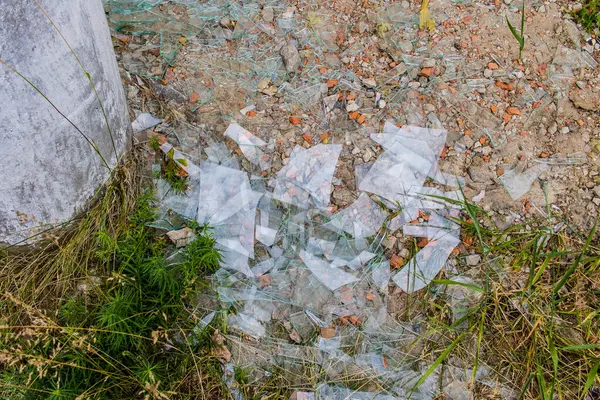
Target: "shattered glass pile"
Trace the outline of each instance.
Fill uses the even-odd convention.
[[[424,109],[413,85],[425,60],[435,60],[445,71],[422,86],[421,93],[431,94],[483,132],[495,146],[506,140],[501,120],[473,101],[473,93],[494,85],[493,79],[475,79],[482,66],[457,53],[452,36],[442,37],[433,49],[417,39],[418,14],[407,14],[399,2],[389,3],[376,18],[381,47],[396,61],[395,68],[369,82],[343,66],[320,69],[316,59],[328,60],[328,52],[338,52],[339,59],[359,53],[372,44],[357,42],[341,52],[337,33],[351,29],[328,11],[307,6],[303,15],[277,1],[105,0],[108,18],[118,34],[149,36],[143,44],[131,44],[120,62],[131,75],[151,78],[153,82],[169,81],[169,85],[156,84],[155,91],[170,91],[180,105],[196,94],[195,111],[206,117],[204,106],[217,102],[218,88],[231,86],[244,102],[243,108],[219,110],[229,127],[216,138],[193,126],[184,127],[207,143],[203,147],[174,133],[184,154],[174,154],[189,176],[189,189],[181,195],[174,194],[165,180],[154,180],[161,208],[210,226],[223,256],[222,267],[211,279],[216,297],[199,303],[203,327],[219,314],[228,318],[227,346],[233,357],[223,370],[233,396],[241,399],[232,377],[235,366],[247,370],[253,383],[281,373],[290,387],[312,386],[305,399],[432,399],[442,391],[454,399],[466,399],[473,377],[481,384],[503,391],[491,369],[481,363],[477,371],[449,363],[424,377],[436,357],[423,355],[426,329],[425,318],[402,322],[391,316],[399,294],[429,291],[448,301],[456,322],[479,295],[467,287],[475,282],[459,273],[449,256],[460,241],[459,215],[464,178],[446,173],[437,165],[448,135],[434,111]],[[384,99],[387,108],[362,107],[360,111],[382,125],[381,133],[363,130],[383,151],[375,161],[355,164],[356,201],[340,211],[329,204],[337,166],[344,148],[332,138],[319,143],[318,134],[310,147],[294,146],[282,168],[269,176],[275,144],[234,120],[253,110],[253,95],[281,96],[285,101],[276,109],[295,116],[300,109],[326,131],[347,134],[343,124],[334,124],[330,115],[343,91],[374,94],[375,104]],[[541,164],[505,172],[501,180],[513,198],[520,198],[548,166]],[[397,230],[421,243],[401,265],[387,258],[383,244]],[[291,44],[302,52],[303,64],[292,69],[282,61],[281,50]],[[169,78],[177,55],[178,69],[195,74],[185,85]],[[223,141],[233,141],[250,168],[242,168]],[[434,279],[443,269],[445,278],[465,285],[448,286],[443,294]],[[547,93],[532,90],[525,93],[523,102],[543,101]],[[138,130],[158,123],[141,113]],[[438,24],[445,20],[444,11],[431,10]],[[179,228],[170,221],[160,227],[172,230]],[[338,82],[330,95],[327,80]],[[166,143],[160,149],[167,154],[173,147]],[[459,91],[449,89],[452,80]]]
[[[288,164],[271,180],[249,175],[240,169],[212,162],[209,158],[197,167],[188,161],[184,162],[191,173],[192,187],[183,196],[159,190],[161,205],[210,226],[223,254],[222,268],[211,278],[218,305],[203,318],[204,325],[218,313],[226,315],[232,332],[227,339],[232,358],[225,371],[233,371],[234,366],[247,369],[254,379],[267,378],[277,369],[293,384],[307,384],[301,377],[310,371],[316,385],[306,398],[344,399],[350,394],[357,399],[402,399],[412,392],[412,398],[431,399],[439,392],[441,379],[465,394],[472,371],[455,367],[434,371],[425,381],[419,381],[430,364],[419,359],[421,330],[418,323],[401,323],[388,315],[388,293],[396,286],[407,293],[426,289],[445,266],[446,275],[460,282],[472,282],[456,274],[447,263],[448,257],[459,241],[459,225],[453,221],[458,217],[459,193],[456,189],[462,180],[439,171],[437,160],[446,139],[446,131],[440,128],[398,127],[386,122],[384,133],[371,135],[385,150],[362,176],[356,201],[347,208],[336,211],[329,205],[333,176],[342,146],[321,144],[307,149],[298,146],[293,150]],[[385,237],[398,229],[411,236],[425,238],[428,243],[399,269],[391,267],[381,244]],[[233,121],[224,134],[234,138],[249,160],[269,146]],[[471,292],[459,290],[450,293],[457,319]],[[348,379],[364,380],[369,391],[354,391],[344,387]],[[481,366],[477,378],[485,384],[489,372]],[[239,398],[235,385],[231,382],[230,391]],[[191,204],[197,208],[194,215],[189,214]],[[167,152],[172,148],[166,143],[162,150]]]

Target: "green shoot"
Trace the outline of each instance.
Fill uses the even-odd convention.
[[[519,60],[522,60],[522,54],[525,44],[524,30],[525,20],[525,0],[523,0],[521,12],[521,23],[520,32],[519,34],[506,16],[506,21],[508,25],[509,29],[519,44]]]

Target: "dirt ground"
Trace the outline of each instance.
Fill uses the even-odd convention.
[[[285,164],[294,145],[308,147],[321,142],[344,145],[331,202],[342,209],[356,198],[354,168],[375,159],[381,148],[368,138],[368,132],[380,131],[384,120],[421,126],[436,117],[448,133],[447,146],[440,163],[443,170],[466,178],[465,194],[491,213],[498,225],[506,226],[529,216],[544,216],[547,204],[562,211],[576,227],[589,231],[600,206],[598,87],[598,73],[588,65],[591,51],[597,51],[598,44],[571,22],[568,11],[578,6],[567,2],[527,2],[523,59],[518,64],[518,44],[507,27],[505,14],[518,28],[520,13],[514,1],[469,3],[432,0],[430,9],[435,25],[434,31],[417,29],[420,3],[342,0],[329,2],[295,2],[270,8],[268,4],[251,11],[255,14],[251,34],[233,25],[235,14],[217,18],[193,36],[165,32],[189,29],[180,25],[194,24],[193,12],[180,5],[168,4],[159,6],[167,21],[152,23],[153,35],[138,36],[114,35],[131,109],[151,112],[173,124],[178,135],[165,130],[184,152],[198,159],[205,134],[218,142],[232,118],[273,147],[270,169],[261,173],[269,177]],[[514,169],[518,172],[545,161],[551,165],[522,197],[511,200],[500,179],[504,172]],[[297,59],[284,75],[279,49],[289,42],[299,49]],[[298,24],[296,30],[282,31],[276,23],[287,14]],[[170,35],[177,50],[172,60],[165,59],[165,36]],[[138,93],[157,93],[161,105]],[[243,115],[239,111],[248,106],[256,107]],[[241,25],[250,19],[238,17]],[[267,65],[273,60],[278,70]],[[235,143],[227,143],[234,152]]]

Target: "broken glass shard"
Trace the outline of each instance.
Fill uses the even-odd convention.
[[[304,263],[318,280],[324,284],[328,288],[333,291],[343,286],[358,280],[355,276],[339,268],[332,268],[329,263],[302,250],[298,253]]]

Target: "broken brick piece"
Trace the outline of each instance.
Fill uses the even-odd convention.
[[[401,257],[395,254],[393,254],[390,260],[390,265],[391,267],[396,269],[401,268],[404,264],[404,259]]]
[[[520,110],[516,107],[508,107],[506,110],[506,112],[510,115],[519,115],[521,114]]]
[[[435,69],[434,67],[428,67],[421,69],[421,70],[418,75],[419,76],[425,77],[429,78],[434,73]]]
[[[325,338],[326,339],[331,338],[335,336],[335,329],[333,328],[321,328],[321,337]]]
[[[500,81],[496,81],[495,86],[496,86],[504,90],[506,90],[510,91],[514,90],[514,84],[512,83],[507,83]]]

